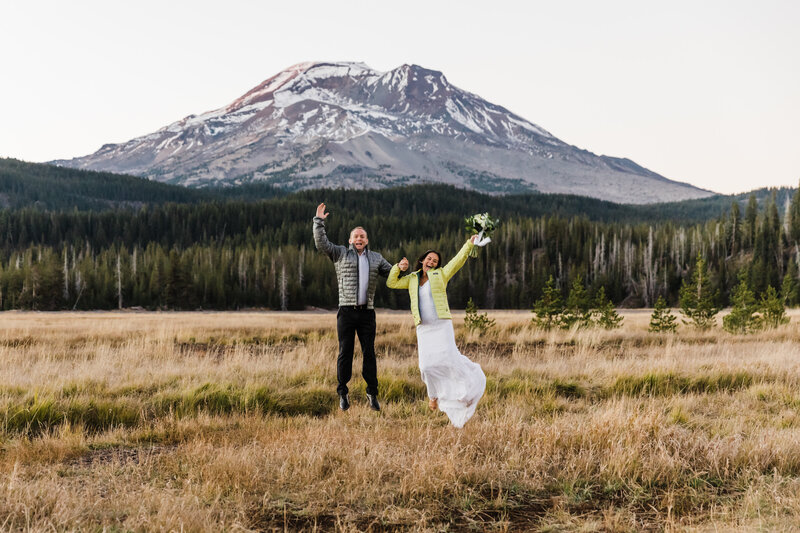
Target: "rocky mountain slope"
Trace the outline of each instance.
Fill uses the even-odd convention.
[[[599,156],[563,142],[540,127],[499,106],[451,85],[442,73],[413,65],[404,65],[388,72],[378,72],[361,63],[302,63],[280,72],[223,108],[186,117],[155,132],[123,143],[105,145],[94,154],[53,163],[70,167],[132,174],[171,184],[201,186],[262,181],[290,189],[329,188],[377,188],[421,182],[443,182],[483,192],[500,193],[532,191],[576,194],[625,203],[646,203],[700,198],[713,194],[687,184],[671,181],[625,158]]]

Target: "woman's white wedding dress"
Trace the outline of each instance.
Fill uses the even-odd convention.
[[[446,414],[453,425],[460,428],[471,418],[485,389],[486,379],[480,365],[471,361],[459,351],[456,345],[452,320],[448,319],[439,319],[436,312],[429,281],[419,288],[419,308],[421,323],[416,329],[418,342],[419,366],[423,380],[426,385],[429,398],[438,398],[438,408]]]

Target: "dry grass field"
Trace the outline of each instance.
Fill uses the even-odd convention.
[[[800,316],[781,329],[750,336],[731,336],[720,329],[700,334],[683,326],[676,335],[648,334],[648,312],[626,312],[623,328],[548,333],[530,329],[526,312],[492,312],[498,327],[483,337],[467,333],[456,315],[458,343],[464,353],[483,366],[489,384],[475,416],[461,431],[449,426],[445,415],[429,412],[416,364],[415,333],[408,313],[378,311],[378,350],[382,413],[366,409],[363,379],[354,371],[350,412],[338,412],[335,390],[335,313],[0,313],[0,530],[163,531],[487,531],[796,530],[800,515]]]

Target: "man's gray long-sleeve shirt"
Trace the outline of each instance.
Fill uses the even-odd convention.
[[[366,305],[368,300],[369,276],[369,265],[368,252],[365,248],[361,254],[358,254],[358,282],[357,305]]]
[[[366,297],[366,304],[369,309],[374,309],[374,296],[377,285],[378,274],[387,278],[392,266],[379,253],[366,249],[360,262],[359,255],[353,246],[347,247],[331,243],[327,237],[323,219],[315,216],[313,220],[313,232],[315,244],[317,249],[329,256],[334,263],[338,284],[339,306],[363,305],[359,300],[360,277],[359,272],[364,269],[359,267],[359,263],[363,264],[365,255],[368,271]]]

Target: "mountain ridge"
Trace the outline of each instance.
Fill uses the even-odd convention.
[[[123,143],[107,144],[88,156],[53,162],[63,166],[128,173],[168,183],[197,187],[265,182],[291,190],[328,187],[381,188],[404,184],[441,182],[488,193],[537,192],[577,194],[618,202],[637,203],[698,198],[714,194],[688,184],[672,181],[626,158],[600,156],[561,141],[541,127],[504,108],[450,84],[442,72],[407,63],[388,72],[375,71],[363,63],[309,62],[296,64],[272,76],[223,107],[181,119],[154,132]]]

